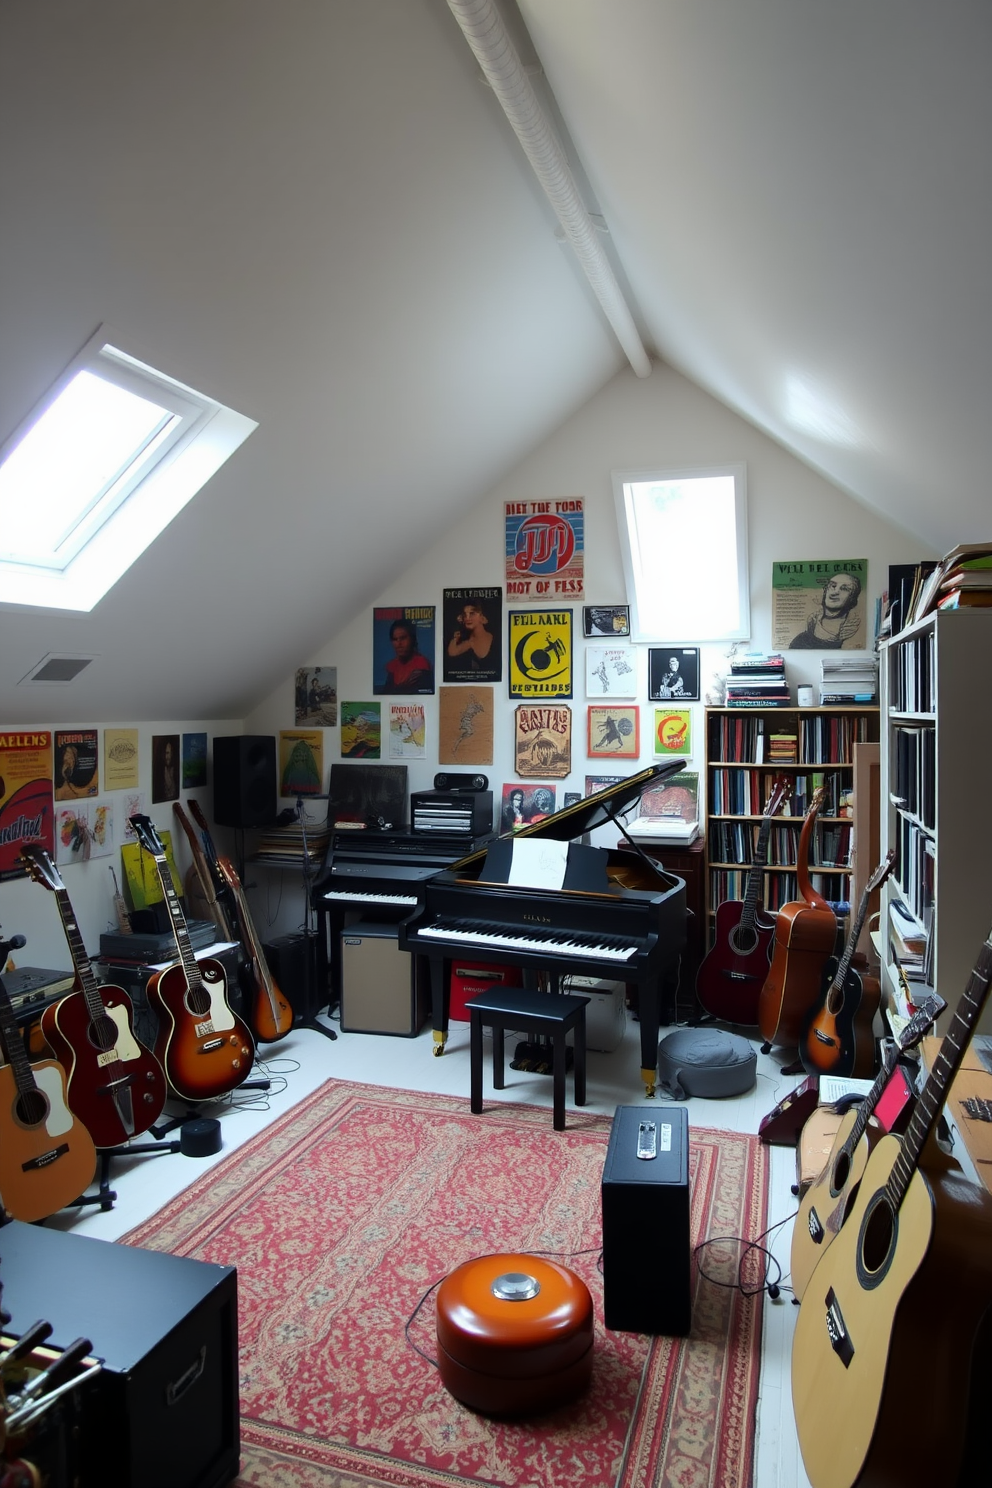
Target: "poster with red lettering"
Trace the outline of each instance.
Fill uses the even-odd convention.
[[[28,733],[0,733],[0,880],[25,876],[26,871],[20,863],[21,846],[27,842],[40,843],[54,857],[54,826],[52,734],[46,731]],[[9,926],[8,931],[13,934],[17,926]]]
[[[507,598],[511,601],[532,600],[547,602],[581,598],[584,594],[584,520],[583,497],[534,501],[505,502],[505,569]]]
[[[518,705],[515,716],[515,770],[519,776],[557,779],[567,777],[571,769],[571,708],[562,705]]]

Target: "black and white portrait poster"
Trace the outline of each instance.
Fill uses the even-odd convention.
[[[648,649],[648,695],[651,700],[683,699],[687,701],[700,700],[699,673],[699,649],[673,645]]]

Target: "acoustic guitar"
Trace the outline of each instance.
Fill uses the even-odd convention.
[[[851,962],[862,930],[870,896],[891,873],[896,861],[896,849],[891,849],[865,885],[843,955],[829,958],[824,969],[822,990],[804,1022],[799,1044],[800,1058],[808,1073],[867,1078],[873,1074],[875,1065],[874,1019],[880,1002],[880,984],[876,978],[863,975]]]
[[[828,903],[811,885],[808,868],[810,844],[818,815],[826,796],[826,787],[820,787],[814,794],[803,822],[797,847],[796,875],[800,897],[781,906],[777,914],[770,967],[759,996],[758,1015],[759,1030],[764,1041],[761,1051],[768,1053],[774,1044],[796,1049],[803,1023],[821,990],[824,965],[835,950],[839,924]]]
[[[813,1270],[797,1317],[792,1356],[792,1395],[800,1448],[812,1488],[916,1488],[987,1481],[988,1471],[988,1366],[992,1348],[987,1315],[992,1304],[992,1196],[983,1185],[969,1181],[932,1141],[941,1110],[987,998],[992,967],[992,939],[987,939],[903,1137],[884,1135],[871,1152],[854,1202],[844,1224]]]
[[[193,952],[183,912],[174,888],[164,846],[149,817],[137,814],[129,818],[142,848],[154,858],[180,960],[152,976],[146,987],[146,997],[159,1016],[159,1031],[154,1050],[164,1069],[170,1088],[182,1099],[189,1102],[209,1100],[231,1092],[249,1076],[255,1051],[250,1031],[228,1002],[226,976],[221,962],[207,956],[198,962]]]
[[[236,941],[238,938],[226,906],[218,897],[214,875],[198,835],[180,803],[176,800],[173,804],[173,811],[187,838],[191,848],[196,879],[199,884],[203,903],[206,911],[215,923],[220,938],[225,941]]]
[[[715,940],[698,967],[696,982],[697,997],[704,1010],[716,1018],[740,1024],[755,1024],[758,1019],[759,996],[768,973],[775,919],[758,908],[772,822],[792,793],[792,780],[784,774],[775,778],[762,818],[743,901],[727,900],[717,906],[715,918]]]
[[[881,1069],[868,1095],[843,1115],[824,1168],[803,1196],[793,1230],[790,1266],[792,1288],[797,1301],[803,1297],[814,1267],[839,1232],[855,1198],[871,1151],[883,1132],[871,1119],[882,1097],[899,1056],[917,1045],[946,1006],[942,998],[932,993],[887,1048]]]
[[[241,929],[241,940],[248,958],[250,972],[254,987],[250,1016],[252,1029],[259,1042],[275,1042],[290,1032],[293,1024],[293,1010],[281,992],[270,972],[255,930],[241,882],[232,864],[226,857],[220,856],[217,860],[217,868],[234,897]]]
[[[82,1120],[98,1147],[112,1148],[149,1129],[162,1113],[168,1094],[164,1071],[155,1057],[134,1035],[132,1003],[122,987],[97,983],[64,883],[47,850],[36,844],[24,844],[20,855],[32,878],[55,895],[79,988],[45,1009],[41,1017],[41,1031],[66,1074],[66,1098],[70,1109]]]
[[[9,1216],[29,1224],[47,1218],[82,1195],[96,1175],[97,1152],[89,1131],[67,1106],[64,1070],[56,1060],[29,1061],[8,993],[0,977],[0,1039],[7,1062],[0,1066],[0,1203]],[[10,942],[5,942],[0,962],[4,964]]]

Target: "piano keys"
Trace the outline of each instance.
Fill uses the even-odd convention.
[[[522,888],[507,883],[506,865],[515,837],[540,836],[568,842],[609,821],[625,831],[618,817],[632,806],[646,787],[684,767],[682,760],[661,763],[460,860],[424,878],[419,887],[417,912],[399,924],[399,947],[428,956],[431,972],[434,1053],[441,1055],[448,1035],[450,966],[453,958],[471,954],[498,964],[512,964],[545,976],[552,996],[560,990],[562,978],[571,975],[611,976],[638,986],[642,1076],[648,1096],[655,1093],[662,986],[686,944],[685,882],[668,873],[631,841],[630,848],[569,848],[569,866],[561,889]]]

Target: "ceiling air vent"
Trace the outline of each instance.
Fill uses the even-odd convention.
[[[20,682],[61,683],[69,683],[96,658],[92,656],[48,654],[22,678]]]

